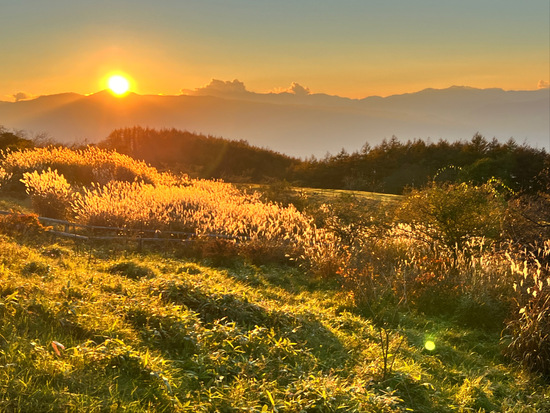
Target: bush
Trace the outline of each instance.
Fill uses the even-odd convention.
[[[0,127],[0,158],[3,158],[6,152],[11,151],[16,151],[35,147],[32,140],[19,136],[20,132],[11,132],[1,126]]]
[[[2,188],[2,184],[7,181],[11,178],[11,174],[8,174],[6,170],[0,166],[0,188]]]
[[[113,265],[109,267],[108,272],[112,274],[118,274],[126,277],[132,279],[149,278],[154,276],[154,272],[148,267],[137,264],[131,261],[125,261]]]
[[[34,235],[42,233],[48,230],[48,227],[43,226],[40,222],[36,214],[24,214],[12,213],[12,214],[0,216],[0,232],[13,236],[15,235],[19,236],[24,235]]]
[[[80,223],[91,225],[123,227],[167,231],[181,231],[196,234],[200,240],[197,248],[206,256],[215,255],[231,255],[236,251],[257,262],[264,262],[270,259],[280,261],[289,256],[298,257],[310,242],[316,231],[311,219],[301,213],[293,206],[283,207],[277,204],[261,202],[258,196],[243,194],[232,185],[215,181],[190,180],[184,185],[153,185],[136,182],[111,182],[104,186],[96,185],[90,189],[85,189],[83,194],[72,204]],[[213,234],[221,240],[215,241],[210,239]],[[234,241],[238,241],[238,247]]]
[[[459,298],[456,311],[456,315],[459,322],[467,326],[476,328],[497,329],[501,330],[506,317],[508,308],[505,303],[491,296],[485,295],[476,295],[468,293],[463,295]]]
[[[47,264],[43,262],[37,261],[31,261],[24,265],[24,266],[22,270],[23,274],[28,275],[32,275],[32,274],[36,275],[45,276],[49,274],[51,270],[50,266]]]
[[[408,295],[408,299],[410,303],[423,313],[433,315],[452,314],[455,310],[458,304],[461,291],[459,287],[460,282],[457,278],[457,272],[452,270],[452,264],[451,260],[444,257],[435,257],[430,255],[422,257],[416,259],[409,269]]]
[[[20,181],[26,172],[42,172],[48,170],[56,170],[68,180],[70,184],[78,186],[89,186],[93,183],[106,184],[112,180],[131,182],[135,180],[141,182],[157,184],[166,180],[167,176],[160,173],[154,168],[149,166],[143,162],[135,160],[125,155],[88,146],[85,150],[73,150],[63,147],[49,147],[15,152],[8,152],[0,165],[11,178],[3,183],[6,190],[16,193],[24,192]]]
[[[22,181],[25,185],[28,193],[31,197],[32,206],[35,212],[42,216],[59,219],[66,219],[74,194],[70,185],[63,175],[59,175],[56,169],[52,171],[49,167],[48,170],[40,173],[37,171],[24,173]]]
[[[304,252],[318,238],[313,220],[296,209],[294,205],[283,206],[272,202],[262,202],[259,194],[244,194],[232,185],[218,181],[190,180],[185,177],[177,178],[169,174],[161,174],[157,170],[127,156],[90,147],[84,150],[75,151],[65,148],[48,147],[17,153],[9,153],[0,165],[0,180],[8,183],[8,190],[19,190],[15,184],[23,184],[31,198],[34,209],[41,215],[53,218],[66,219],[73,217],[80,223],[95,226],[106,226],[147,230],[185,232],[194,234],[203,241],[199,244],[205,255],[215,254],[221,256],[240,254],[258,263],[287,260],[304,256]],[[212,242],[206,238],[213,235],[224,240],[218,242]]]
[[[524,261],[521,265],[512,261],[512,268],[519,277],[519,282],[514,285],[516,293],[515,303],[516,307],[512,317],[507,324],[504,337],[509,340],[505,353],[512,358],[531,370],[536,371],[550,378],[550,265],[542,266],[536,258],[532,262]],[[550,254],[550,239],[545,243],[544,254],[547,258]]]
[[[274,181],[259,190],[261,194],[262,198],[265,202],[272,202],[280,204],[284,206],[294,205],[299,211],[304,211],[310,202],[307,196],[304,192],[297,189],[285,180],[280,181]]]
[[[539,173],[537,185],[540,191],[533,193],[522,193],[510,200],[505,223],[506,235],[515,241],[524,245],[533,245],[540,244],[550,238],[550,168],[547,168]]]
[[[411,191],[407,196],[398,212],[398,220],[411,225],[413,229],[424,235],[424,240],[431,243],[434,248],[441,244],[456,254],[467,246],[467,242],[472,238],[481,237],[491,240],[497,240],[501,234],[502,221],[505,209],[505,200],[498,192],[492,182],[477,186],[465,183],[453,184],[432,182],[429,186],[424,189]]]

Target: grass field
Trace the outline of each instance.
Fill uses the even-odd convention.
[[[302,191],[310,197],[318,201],[325,202],[329,202],[335,198],[348,196],[349,197],[354,197],[366,201],[373,201],[387,203],[396,202],[403,198],[401,195],[388,194],[372,192],[348,190],[334,189],[308,188],[295,188],[299,191]]]
[[[462,327],[449,317],[411,312],[401,313],[400,321],[388,330],[390,373],[383,377],[384,346],[380,342],[381,331],[333,281],[310,278],[296,268],[277,265],[255,266],[236,258],[223,267],[178,257],[178,252],[132,252],[113,245],[93,246],[65,242],[52,244],[48,234],[0,236],[0,410],[28,412],[55,411],[199,411],[377,412],[414,411],[422,412],[479,411],[541,412],[550,410],[550,388],[537,376],[525,372],[500,356],[500,331]]]
[[[0,411],[13,412],[464,412],[550,412],[550,242],[538,223],[546,221],[550,188],[534,197],[509,199],[493,181],[477,186],[470,182],[434,183],[402,197],[369,193],[295,188],[285,182],[240,190],[229,184],[158,173],[156,169],[120,154],[96,149],[45,148],[8,154],[0,163],[1,209],[25,213],[0,215]],[[145,243],[138,237],[125,241],[64,240],[44,226],[32,212],[53,218],[76,221],[84,232],[98,226],[125,228],[138,234],[183,231],[195,234],[189,242]]]
[[[339,189],[310,188],[297,186],[283,185],[282,188],[285,191],[293,191],[298,194],[302,194],[308,198],[313,202],[320,203],[333,201],[336,198],[349,197],[353,197],[363,201],[369,202],[371,201],[385,203],[391,203],[399,201],[402,197],[401,195],[389,194],[373,192]],[[269,185],[252,184],[236,184],[239,188],[263,192],[269,191],[270,187]],[[279,190],[276,184],[274,190]]]

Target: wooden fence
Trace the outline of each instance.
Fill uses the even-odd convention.
[[[47,217],[38,217],[39,222],[49,227],[48,233],[57,236],[79,240],[103,240],[107,241],[118,240],[136,240],[141,246],[143,242],[169,242],[188,243],[196,241],[199,237],[198,233],[177,231],[148,229],[144,228],[126,227],[122,228],[116,227],[86,225]],[[200,234],[200,237],[205,237],[227,239],[238,241],[244,241],[250,239],[247,237],[235,237],[222,234]],[[25,216],[25,214],[19,214],[7,211],[0,211],[0,215],[4,215]]]

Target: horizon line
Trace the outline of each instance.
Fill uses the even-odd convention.
[[[302,98],[310,96],[324,96],[333,97],[355,101],[359,101],[371,98],[386,98],[409,95],[420,93],[427,91],[443,91],[453,89],[476,90],[482,91],[489,90],[497,90],[505,92],[536,92],[542,90],[550,91],[550,87],[541,87],[533,89],[506,89],[499,87],[492,87],[482,88],[456,84],[442,88],[428,87],[412,92],[397,93],[383,96],[379,95],[371,95],[360,98],[354,98],[338,95],[333,95],[321,92],[310,92],[302,94],[294,93],[285,90],[280,92],[271,91],[267,92],[259,92],[247,90],[237,91],[219,91],[212,93],[200,92],[200,88],[193,91],[188,89],[188,92],[197,92],[195,93],[165,94],[161,93],[156,94],[152,93],[140,93],[133,91],[129,91],[125,94],[121,96],[115,96],[107,89],[103,89],[96,92],[86,93],[73,92],[69,91],[38,95],[30,95],[29,97],[16,99],[15,95],[11,95],[13,100],[0,100],[3,103],[14,103],[30,101],[45,97],[64,95],[76,95],[84,97],[88,97],[100,94],[108,94],[117,99],[123,99],[129,95],[164,97],[219,97],[217,98],[243,97],[251,95],[262,96],[273,96],[282,95],[300,97]]]

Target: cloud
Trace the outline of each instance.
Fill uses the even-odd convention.
[[[542,80],[540,80],[538,84],[538,89],[546,89],[550,88],[550,82]]]
[[[295,82],[293,82],[289,88],[288,91],[290,93],[301,96],[309,95],[311,93],[310,92],[309,88],[303,86]]]
[[[15,100],[15,102],[28,99],[32,97],[32,96],[24,92],[18,92],[12,95],[12,96]]]
[[[221,96],[240,95],[251,92],[246,90],[244,83],[236,79],[232,81],[224,81],[216,79],[212,79],[209,84],[194,90],[184,89],[181,90],[181,93],[186,95],[201,96]]]
[[[237,79],[230,81],[225,81],[217,79],[212,79],[209,84],[193,90],[189,89],[182,89],[181,92],[183,95],[198,96],[234,97],[240,97],[247,95],[250,97],[257,94],[248,90],[247,91],[245,84]],[[286,93],[298,96],[306,96],[310,94],[310,89],[301,85],[295,81],[288,88],[278,88],[269,92],[272,93],[279,94]]]
[[[276,94],[285,93],[293,94],[297,96],[305,96],[310,94],[310,89],[301,85],[300,84],[296,82],[292,82],[292,84],[287,88],[279,88],[273,91],[273,93],[278,93]]]

